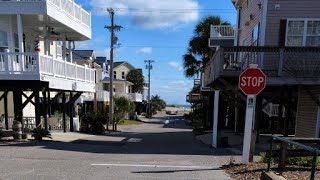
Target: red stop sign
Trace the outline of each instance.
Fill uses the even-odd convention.
[[[247,68],[239,77],[239,87],[245,95],[257,95],[265,88],[266,84],[266,75],[258,68]]]

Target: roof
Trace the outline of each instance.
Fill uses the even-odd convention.
[[[131,70],[136,68],[129,63],[125,61],[121,61],[119,62],[114,62],[114,69],[122,65],[126,66]]]
[[[95,59],[95,55],[93,50],[73,50],[72,53],[73,51],[73,56],[82,57],[80,58],[85,59],[87,60],[91,58],[91,56],[94,60]]]
[[[106,57],[96,57],[95,62],[101,66],[102,66],[103,63],[106,63],[107,59]]]

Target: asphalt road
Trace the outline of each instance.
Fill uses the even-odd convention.
[[[41,179],[48,180],[55,179],[59,180],[66,179],[92,179],[97,180],[102,179],[125,180],[130,179],[161,180],[180,180],[196,180],[201,179],[206,180],[211,179],[216,180],[229,179],[219,167],[229,161],[228,155],[224,155],[225,152],[214,151],[209,147],[200,143],[193,138],[191,131],[180,117],[163,117],[158,119],[154,119],[138,126],[119,126],[121,132],[103,136],[93,136],[72,142],[40,142],[36,144],[4,145],[0,145],[0,179],[19,179],[34,180]]]

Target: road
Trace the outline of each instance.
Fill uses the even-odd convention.
[[[219,167],[224,164],[228,163],[229,159],[225,152],[218,152],[207,146],[200,143],[193,138],[191,131],[180,117],[173,117],[168,121],[168,117],[164,117],[151,120],[141,125],[131,126],[119,126],[120,132],[115,133],[104,136],[92,136],[71,142],[59,142],[53,141],[39,142],[35,144],[5,145],[0,145],[0,179],[25,179],[29,180],[40,179],[60,180],[65,179],[92,179],[96,180],[101,179],[107,179],[134,180],[138,179],[153,180],[188,179],[192,180],[209,179],[219,180],[220,179],[229,179]]]

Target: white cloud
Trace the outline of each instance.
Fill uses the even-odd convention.
[[[178,71],[183,71],[183,67],[182,66],[179,62],[175,61],[171,61],[168,63],[169,67],[176,69]]]
[[[151,54],[152,52],[152,48],[150,47],[146,47],[142,48],[136,51],[138,54]]]
[[[108,15],[107,8],[111,7],[115,9],[117,15],[124,16],[131,16],[131,22],[136,25],[149,29],[164,28],[181,26],[181,25],[194,22],[198,20],[199,16],[199,3],[195,0],[91,0],[90,4],[93,8],[93,12],[97,12],[98,15]]]
[[[185,101],[186,96],[191,89],[192,85],[193,87],[193,82],[189,80],[180,80],[176,81],[170,81],[165,84],[159,85],[158,86],[155,82],[152,84],[155,84],[153,88],[151,90],[153,95],[154,94],[158,94],[162,98],[169,104],[186,104],[186,99]]]

